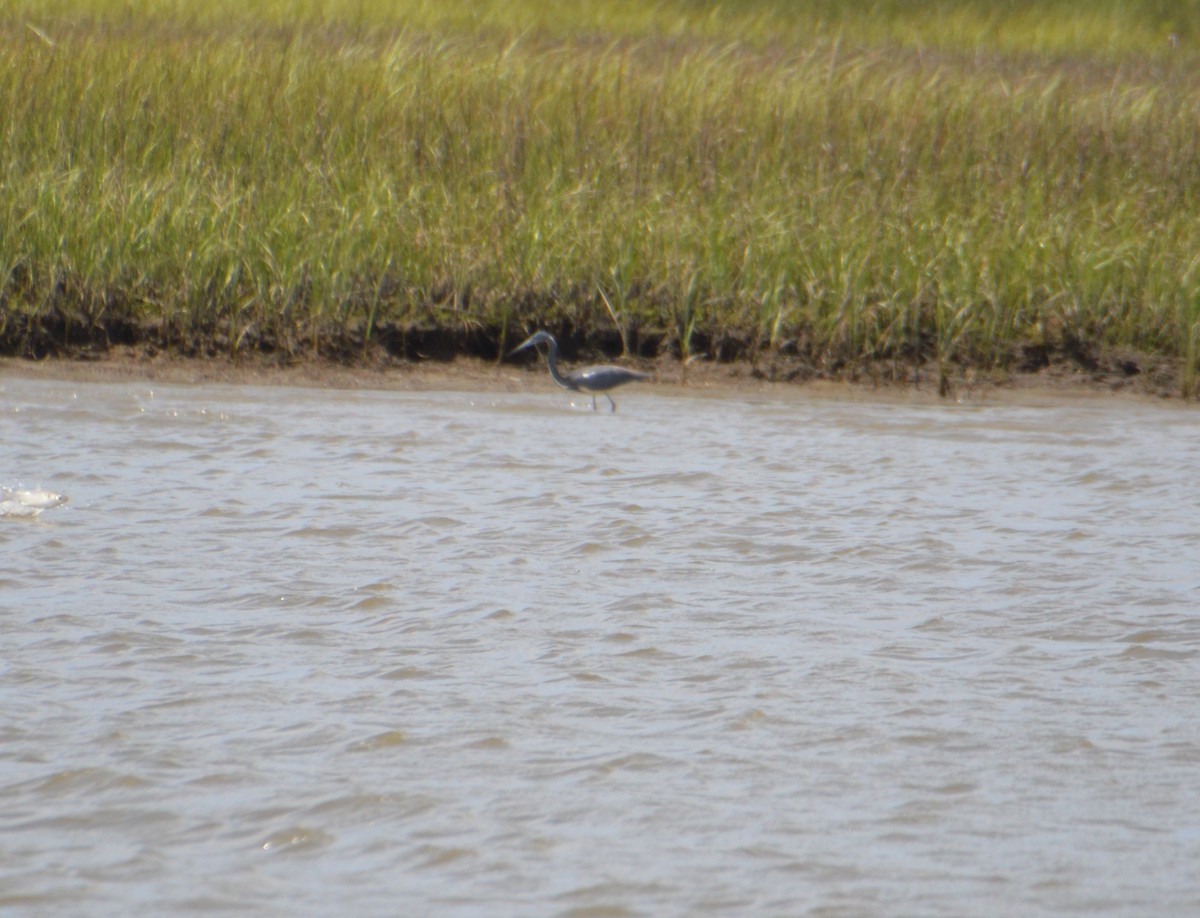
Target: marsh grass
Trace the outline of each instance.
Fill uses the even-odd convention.
[[[789,350],[828,370],[852,363],[1010,366],[1024,350],[1081,341],[1174,355],[1184,360],[1186,392],[1194,388],[1200,284],[1200,57],[1191,48],[1197,3],[807,3],[596,2],[582,12],[539,1],[465,5],[374,1],[193,4],[168,0],[8,3],[0,21],[0,308],[8,346],[33,348],[38,330],[159,342],[185,350],[351,353],[400,328],[433,327],[477,335],[499,353],[506,337],[542,324],[576,335],[617,324],[622,344],[652,339],[688,358],[701,341],[736,340],[755,353]]]

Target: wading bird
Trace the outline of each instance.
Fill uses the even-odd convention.
[[[538,331],[510,352],[510,356],[529,347],[544,343],[549,346],[546,358],[550,374],[555,383],[568,390],[584,392],[592,396],[592,410],[596,410],[596,393],[603,393],[610,403],[612,412],[616,411],[616,405],[607,391],[628,383],[651,378],[648,374],[627,368],[610,365],[585,367],[562,375],[557,368],[558,346],[554,337],[545,331]]]

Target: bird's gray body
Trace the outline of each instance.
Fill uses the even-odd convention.
[[[509,356],[527,348],[542,343],[548,344],[547,363],[550,374],[555,383],[568,390],[584,392],[592,396],[592,408],[596,410],[595,393],[604,393],[615,413],[616,406],[608,391],[628,383],[650,378],[649,374],[623,367],[611,365],[590,366],[561,374],[557,367],[558,345],[553,336],[544,331],[538,331],[510,352]]]

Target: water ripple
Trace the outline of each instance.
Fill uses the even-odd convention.
[[[41,481],[71,493],[70,505],[0,526],[0,618],[7,646],[0,674],[7,719],[0,722],[0,904],[35,913],[232,911],[474,914],[1189,914],[1199,909],[1200,737],[1193,700],[1200,695],[1196,501],[1192,486],[1200,419],[1188,408],[1114,402],[980,406],[874,405],[839,400],[642,397],[615,417],[548,409],[538,397],[53,383],[9,380],[4,383],[0,443],[6,482]]]

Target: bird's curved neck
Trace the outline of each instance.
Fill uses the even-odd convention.
[[[547,361],[548,369],[553,380],[556,384],[565,389],[576,389],[560,372],[557,367],[558,349],[555,341],[548,342]]]

